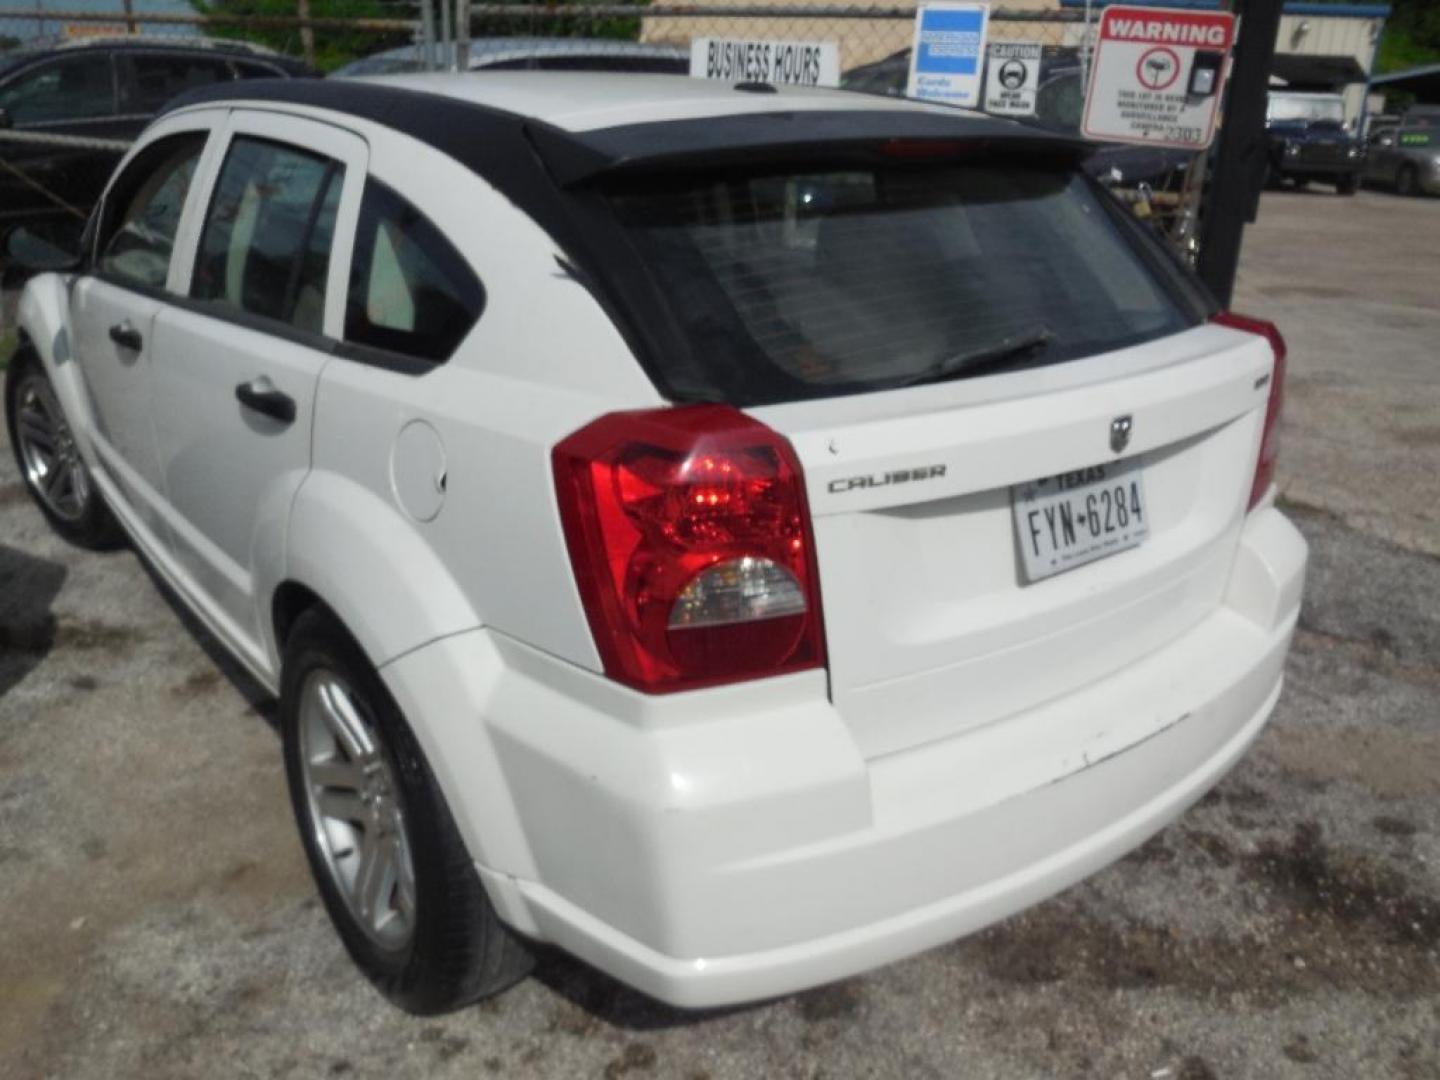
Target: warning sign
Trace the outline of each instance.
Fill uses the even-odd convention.
[[[974,108],[981,100],[981,81],[988,17],[988,4],[933,3],[918,7],[907,87],[907,96]]]
[[[988,45],[984,102],[983,107],[986,112],[1001,115],[1035,115],[1037,93],[1042,51],[1041,43],[1019,42],[993,42]]]
[[[1226,64],[1234,37],[1235,16],[1224,12],[1200,12],[1111,5],[1102,14],[1086,98],[1082,129],[1085,135],[1095,139],[1199,150],[1208,146],[1213,136]]]

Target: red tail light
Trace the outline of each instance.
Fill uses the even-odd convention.
[[[1273,323],[1229,312],[1219,312],[1211,321],[1225,326],[1259,335],[1267,340],[1274,356],[1274,363],[1260,449],[1254,478],[1247,508],[1253,508],[1260,500],[1273,482],[1275,463],[1278,453],[1278,425],[1283,404],[1283,387],[1286,371],[1287,346],[1277,327]]]
[[[552,455],[562,524],[581,597],[607,676],[647,692],[666,692],[789,672],[823,665],[824,649],[814,548],[800,465],[786,439],[729,406],[698,405],[604,416],[557,444]]]

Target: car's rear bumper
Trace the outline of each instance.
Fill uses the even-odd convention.
[[[714,1005],[776,995],[852,974],[966,934],[1057,892],[1134,848],[1195,801],[1231,767],[1262,727],[1279,694],[1284,658],[1296,620],[1306,555],[1304,540],[1277,511],[1262,508],[1246,523],[1226,603],[1192,630],[1119,673],[1037,709],[950,739],[868,760],[861,757],[826,697],[821,673],[690,695],[644,698],[484,632],[440,642],[386,669],[408,711],[414,678],[444,681],[437,649],[455,653],[444,664],[498,665],[481,701],[506,802],[524,842],[497,846],[483,834],[503,821],[462,820],[501,916],[661,999],[684,1006]],[[463,804],[470,801],[452,761],[446,790]]]

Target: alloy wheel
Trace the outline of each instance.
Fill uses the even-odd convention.
[[[90,496],[90,479],[84,462],[49,381],[42,374],[34,373],[24,377],[17,388],[15,410],[15,430],[25,481],[53,514],[67,522],[77,522],[84,516]]]
[[[299,711],[300,756],[311,828],[325,868],[357,924],[374,943],[390,951],[406,946],[415,931],[416,886],[410,844],[397,779],[365,704],[334,671],[319,669],[309,674],[302,687]]]

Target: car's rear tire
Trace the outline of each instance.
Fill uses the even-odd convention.
[[[101,551],[124,543],[123,533],[93,481],[48,376],[33,351],[22,345],[11,358],[6,374],[4,398],[6,419],[12,448],[25,488],[57,534],[75,545]]]
[[[1415,168],[1410,165],[1403,165],[1396,175],[1396,190],[1398,194],[1405,196],[1412,196],[1418,194],[1418,177]]]
[[[1357,191],[1359,184],[1359,176],[1354,174],[1338,178],[1336,182],[1336,190],[1339,195],[1348,196],[1353,196]]]
[[[422,1016],[449,1011],[503,990],[526,975],[534,962],[524,943],[498,919],[436,781],[404,717],[369,660],[329,612],[316,606],[298,617],[285,642],[280,717],[289,790],[302,841],[325,906],[349,954],[367,976],[397,1007]]]

